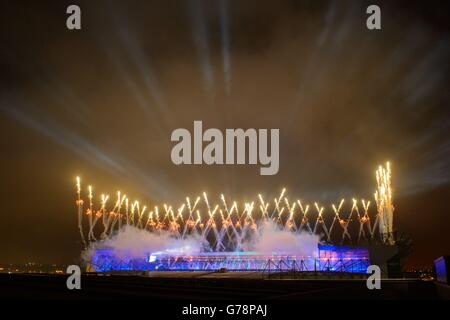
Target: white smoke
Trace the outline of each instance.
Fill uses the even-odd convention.
[[[89,261],[94,255],[96,250],[104,248],[111,249],[116,257],[139,258],[144,257],[150,253],[161,252],[173,252],[177,254],[195,254],[201,252],[203,247],[207,243],[203,243],[199,236],[191,235],[184,239],[175,239],[168,231],[152,232],[132,226],[126,225],[113,236],[103,241],[92,243],[88,250],[84,254],[84,258]]]
[[[151,253],[161,252],[165,252],[177,255],[190,255],[202,252],[204,248],[208,248],[208,243],[198,235],[190,235],[184,239],[178,239],[173,237],[169,231],[152,232],[132,226],[126,225],[113,236],[103,241],[92,243],[88,249],[84,252],[83,257],[86,261],[91,261],[97,249],[109,249],[113,251],[115,256],[119,258],[141,258]],[[253,251],[272,254],[273,253],[313,257],[317,256],[317,246],[319,242],[319,236],[306,233],[296,233],[282,229],[279,225],[272,221],[265,221],[258,225],[258,231],[254,233],[247,239],[243,243],[242,249],[249,251]]]
[[[320,236],[304,232],[296,233],[281,228],[278,224],[270,220],[262,222],[258,227],[258,230],[245,245],[245,249],[263,253],[285,253],[291,255],[310,257],[316,257],[318,252],[318,244],[320,240]]]

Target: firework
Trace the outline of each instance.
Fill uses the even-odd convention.
[[[394,240],[392,232],[392,218],[393,210],[390,166],[388,162],[385,168],[380,166],[376,172],[377,189],[375,193],[376,213],[370,213],[370,201],[352,199],[350,208],[345,206],[345,200],[341,199],[338,205],[322,206],[313,201],[314,212],[310,212],[311,205],[299,200],[290,200],[286,188],[282,189],[279,196],[271,202],[264,200],[261,194],[257,195],[258,202],[247,202],[240,205],[235,201],[230,201],[221,193],[218,204],[211,201],[206,192],[192,200],[187,196],[184,202],[176,206],[168,204],[157,205],[151,210],[137,201],[131,202],[127,196],[118,191],[116,201],[108,207],[110,196],[101,194],[99,208],[97,208],[92,186],[87,187],[89,205],[86,209],[83,205],[81,178],[76,178],[78,217],[78,225],[83,246],[98,239],[106,239],[125,226],[129,225],[152,232],[167,231],[174,239],[184,239],[191,235],[197,236],[210,245],[209,251],[241,251],[245,240],[258,233],[261,225],[264,221],[273,221],[283,230],[296,233],[318,234],[325,243],[347,243],[354,244],[376,240],[376,228],[378,227],[381,242],[392,244]],[[84,234],[84,227],[83,213],[88,214],[87,225],[88,223],[87,242]],[[357,234],[352,236],[350,229],[358,230]],[[363,212],[361,215],[358,203],[362,204]],[[355,224],[355,228],[350,228],[350,224]]]
[[[390,163],[386,162],[386,167],[379,166],[378,170],[376,171],[377,189],[375,193],[375,199],[377,206],[378,215],[377,217],[377,221],[379,225],[379,229],[380,235],[383,241],[388,243],[393,244],[394,240],[393,235],[393,214],[394,208],[393,203],[391,181],[391,172]]]

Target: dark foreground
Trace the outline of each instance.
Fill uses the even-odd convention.
[[[165,273],[149,276],[117,275],[83,275],[81,279],[81,290],[68,290],[66,286],[67,275],[0,274],[0,298],[41,299],[98,299],[121,298],[183,299],[194,300],[247,299],[288,300],[311,299],[315,300],[328,299],[438,299],[442,296],[436,284],[432,281],[410,280],[383,280],[381,286],[381,290],[368,290],[364,279],[280,279],[276,277],[269,279],[263,279],[257,274],[245,274],[241,275],[208,273],[172,274]]]

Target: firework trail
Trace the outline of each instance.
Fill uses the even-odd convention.
[[[81,182],[78,176],[76,180],[78,227],[84,249],[92,242],[103,241],[114,236],[125,227],[132,226],[147,232],[159,234],[168,234],[175,239],[185,239],[190,236],[198,237],[202,243],[209,243],[209,250],[217,251],[242,250],[245,243],[261,234],[261,226],[268,221],[278,226],[284,232],[299,234],[306,233],[319,236],[324,243],[342,243],[357,244],[361,242],[378,240],[377,234],[381,243],[392,244],[394,240],[392,229],[392,215],[393,209],[391,183],[391,173],[389,162],[385,168],[379,167],[376,174],[377,184],[375,195],[377,212],[371,216],[370,209],[370,201],[361,200],[363,215],[359,211],[358,200],[353,198],[351,207],[345,210],[345,199],[340,200],[339,205],[333,204],[327,209],[316,202],[313,203],[314,211],[310,212],[311,206],[299,200],[290,201],[285,187],[273,202],[264,200],[261,194],[257,195],[258,202],[246,202],[241,206],[235,201],[226,200],[225,196],[221,193],[219,204],[213,204],[205,191],[193,201],[187,196],[185,202],[178,206],[163,204],[161,208],[155,205],[152,210],[136,201],[132,202],[127,196],[118,191],[116,200],[111,203],[109,195],[101,194],[100,205],[97,210],[93,187],[89,184],[87,191],[89,205],[86,209],[83,204]],[[85,222],[87,226],[87,242],[83,228]],[[259,209],[258,218],[254,216],[255,208]],[[359,230],[353,237],[350,230]],[[82,219],[85,213],[88,217],[87,222]],[[102,227],[97,227],[99,220]],[[356,225],[350,229],[351,223]]]
[[[82,225],[83,209],[83,201],[81,198],[81,186],[80,179],[81,178],[77,177],[76,178],[77,198],[76,203],[78,207],[78,226],[82,242],[85,248],[87,248],[87,244],[85,239]]]

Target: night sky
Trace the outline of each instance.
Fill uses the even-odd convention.
[[[375,170],[378,164],[392,161],[396,230],[412,237],[414,248],[409,263],[413,265],[431,264],[433,259],[450,251],[450,90],[450,25],[448,1],[240,1],[236,0],[204,1],[0,1],[0,173],[1,180],[0,263],[20,262],[67,263],[79,260],[81,246],[76,223],[74,177],[80,175],[84,184],[92,184],[97,195],[122,190],[132,197],[154,205],[167,201],[180,204],[187,195],[195,195],[206,189],[211,195],[223,193],[240,200],[253,199],[259,192],[271,198],[285,185],[290,196],[329,205],[343,197],[371,198],[375,188]],[[178,127],[192,130],[194,120],[202,120],[204,128],[280,128],[280,170],[276,176],[259,176],[259,165],[211,166],[176,166],[171,161],[171,132]],[[382,9],[382,30],[370,31],[366,28],[366,6],[377,3]],[[66,7],[77,3],[82,9],[82,30],[72,31],[66,29]]]

